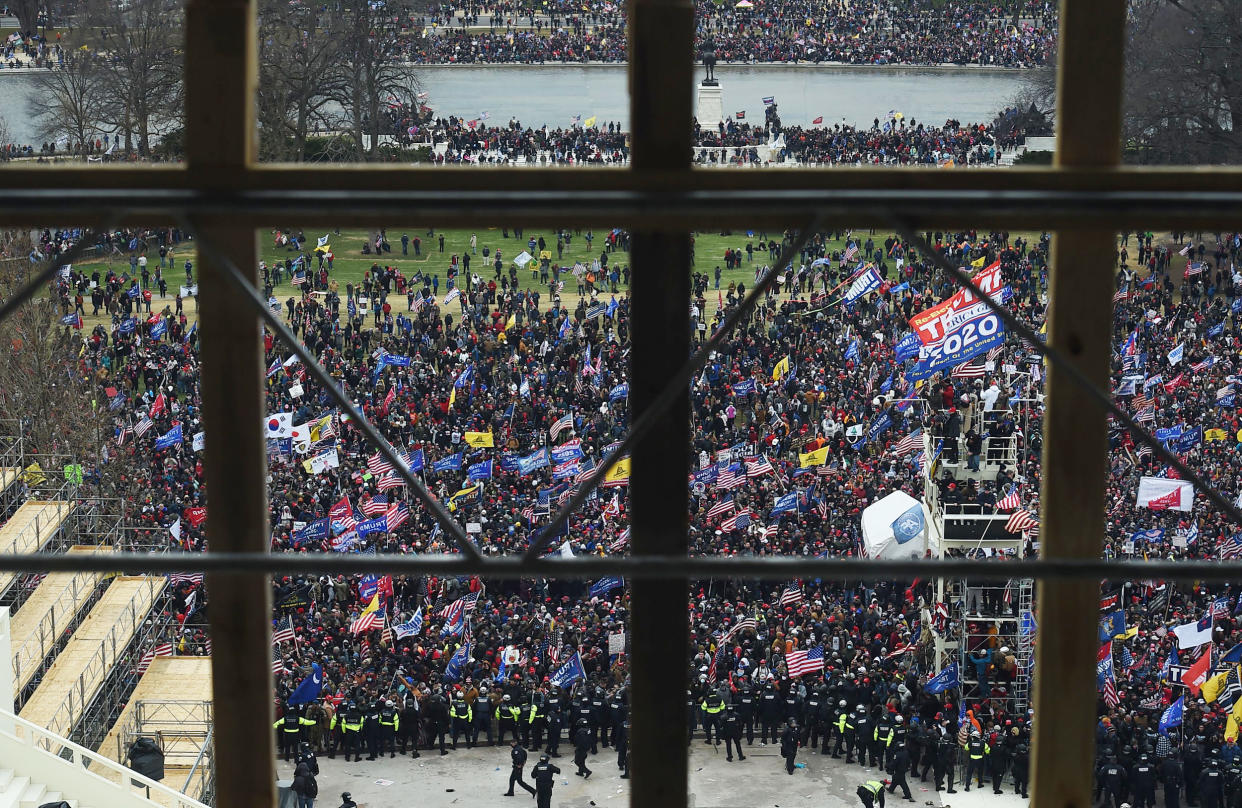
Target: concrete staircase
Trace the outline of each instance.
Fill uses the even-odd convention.
[[[64,798],[59,792],[51,791],[44,785],[31,782],[28,777],[18,776],[10,769],[0,770],[0,808],[34,808],[47,803],[56,803]],[[76,800],[65,800],[73,808],[81,808]]]

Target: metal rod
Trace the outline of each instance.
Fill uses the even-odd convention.
[[[739,323],[751,313],[761,298],[791,264],[793,259],[823,224],[823,217],[815,217],[801,232],[769,272],[754,286],[740,305],[725,318],[720,327],[669,381],[659,395],[634,422],[619,444],[598,466],[525,551],[524,558],[529,559],[537,556],[573,513],[600,484],[613,464],[621,458],[661,420],[685,390],[692,377]],[[682,273],[690,272],[687,266]]]
[[[46,283],[63,267],[70,264],[85,252],[87,245],[93,242],[96,233],[88,230],[69,250],[52,259],[25,285],[6,299],[0,307],[0,322],[12,314],[16,309],[41,291]],[[119,217],[115,216],[110,216],[104,227],[104,232],[110,232]]]
[[[0,554],[0,570],[23,572],[97,571],[101,572],[169,574],[179,572],[258,572],[278,574],[389,572],[395,574],[475,574],[493,578],[526,577],[582,579],[614,574],[653,579],[753,577],[778,580],[799,573],[809,577],[868,578],[911,576],[924,577],[966,577],[1000,581],[1022,577],[1041,579],[1057,578],[1144,579],[1227,582],[1242,579],[1242,561],[1092,560],[1018,560],[1002,562],[959,559],[898,561],[849,558],[743,557],[638,558],[626,556],[522,559],[516,555],[473,561],[454,554],[393,555],[329,554],[271,554],[248,552],[146,554],[129,552],[88,555],[42,554]]]
[[[219,262],[223,275],[244,300],[254,308],[261,318],[301,360],[305,368],[351,418],[351,422],[388,461],[445,531],[452,536],[463,553],[471,559],[481,560],[481,553],[439,501],[425,487],[400,459],[392,446],[365,417],[286,325],[276,316],[236,266],[207,239],[199,239],[199,249]]]

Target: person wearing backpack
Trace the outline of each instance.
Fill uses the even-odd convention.
[[[299,762],[295,771],[292,788],[297,796],[297,808],[314,808],[314,800],[318,792],[317,782],[308,763],[304,760]]]

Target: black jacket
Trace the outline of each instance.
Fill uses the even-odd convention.
[[[524,766],[527,760],[528,756],[527,750],[519,744],[511,748],[511,760],[514,767],[520,767]]]

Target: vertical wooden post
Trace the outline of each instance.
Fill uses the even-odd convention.
[[[631,805],[668,808],[686,805],[688,780],[685,660],[689,637],[686,609],[686,582],[634,581],[632,585],[632,780]],[[693,7],[689,0],[630,0],[629,5],[632,170],[639,172],[686,172],[690,171],[693,79]],[[632,237],[634,321],[630,387],[635,417],[648,407],[689,355],[689,278],[691,245],[689,233],[638,231]],[[683,389],[664,419],[634,448],[630,486],[632,551],[635,555],[683,555],[687,554],[689,411],[688,391]]]
[[[264,415],[262,343],[258,317],[228,287],[212,260],[199,253],[201,347],[206,481],[211,518],[208,527],[209,552],[264,552],[269,549],[265,444],[260,427]],[[274,806],[275,802],[275,756],[271,672],[271,589],[266,574],[214,573],[209,576],[213,687],[216,755],[217,803],[223,806],[239,805]],[[197,188],[225,187],[253,162],[255,151],[254,85],[257,76],[255,10],[252,0],[187,0],[186,133],[188,167]],[[198,239],[209,240],[253,280],[257,281],[257,236],[253,228],[204,219],[196,222]]]
[[[1032,782],[1034,804],[1058,808],[1090,808],[1097,695],[1095,665],[1098,646],[1098,581],[1043,581],[1038,588],[1039,623],[1034,694],[1035,721]],[[1107,414],[1080,386],[1054,367],[1049,367],[1042,476],[1041,555],[1050,559],[1093,559],[1101,555],[1105,520],[1105,483],[1107,472]],[[1125,0],[1101,0],[1091,3],[1061,0],[1060,17],[1056,166],[1061,167],[1107,167],[1119,164]],[[1048,341],[1098,388],[1108,390],[1115,233],[1102,230],[1057,232],[1052,243]]]

